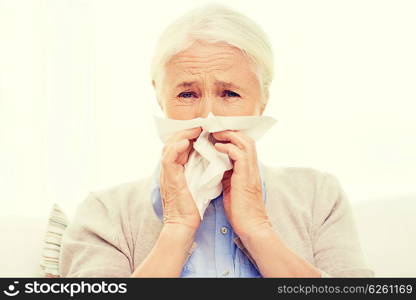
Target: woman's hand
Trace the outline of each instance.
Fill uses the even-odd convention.
[[[224,209],[228,219],[234,230],[238,236],[243,237],[253,236],[260,231],[271,227],[264,204],[262,193],[262,185],[257,160],[255,141],[238,130],[227,130],[213,133],[213,137],[220,142],[215,143],[215,148],[220,152],[227,154],[230,158],[234,168],[225,172],[222,180]]]
[[[178,132],[171,136],[165,143],[162,154],[160,176],[160,188],[163,207],[164,225],[156,242],[152,249],[146,258],[137,268],[130,277],[179,277],[192,245],[195,233],[200,224],[200,218],[199,213],[187,185],[184,173],[184,166],[188,161],[189,156],[193,148],[193,143],[200,134],[202,129],[199,127]]]
[[[193,148],[193,143],[202,131],[202,127],[198,127],[178,132],[171,136],[164,145],[161,162],[160,183],[160,187],[163,206],[164,222],[165,226],[176,225],[182,225],[192,231],[196,231],[200,224],[200,218],[199,213],[187,185],[184,173],[184,166],[188,161],[189,156]]]

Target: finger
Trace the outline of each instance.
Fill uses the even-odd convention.
[[[202,128],[200,127],[194,127],[196,128],[192,128],[179,131],[172,135],[166,142],[167,143],[169,143],[181,140],[186,139],[190,140],[195,139],[199,136],[202,131]]]
[[[221,143],[215,143],[214,146],[218,151],[224,153],[228,155],[232,160],[241,162],[245,162],[244,155],[243,151],[233,144],[231,143],[225,143],[227,144]]]
[[[247,157],[250,162],[255,160],[257,155],[256,152],[256,147],[255,142],[253,139],[242,132],[238,130],[228,130],[224,131],[215,133],[217,137],[230,142],[237,146],[240,149],[246,152],[247,153]]]
[[[248,137],[240,131],[236,131],[226,130],[225,131],[217,132],[213,133],[214,138],[221,141],[227,141],[232,143],[238,147],[239,148],[245,150],[249,150],[252,148],[253,144],[250,140],[252,139]]]
[[[193,143],[195,143],[191,140],[187,140],[189,141],[189,144],[187,148],[183,151],[179,152],[177,157],[176,161],[178,164],[185,165],[188,161],[188,159],[193,149]]]
[[[197,127],[180,131],[175,134],[169,138],[165,145],[163,149],[163,155],[162,162],[167,164],[171,163],[175,163],[183,165],[188,161],[189,154],[193,148],[193,141],[199,136],[202,131],[202,127]]]
[[[183,161],[181,161],[181,155],[185,152],[189,152],[189,151],[191,147],[191,142],[187,139],[183,139],[181,140],[176,142],[170,143],[165,145],[162,157],[162,164],[173,164],[171,163],[179,164],[183,164]]]

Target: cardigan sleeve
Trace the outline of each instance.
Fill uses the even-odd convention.
[[[339,180],[333,175],[328,173],[324,173],[323,179],[316,192],[313,206],[312,237],[315,265],[321,273],[321,277],[374,277],[374,272],[366,267],[351,207],[346,195],[340,184]]]
[[[63,234],[61,248],[59,263],[59,271],[60,277],[128,277],[132,274],[128,252],[128,249],[122,249],[119,245],[118,237],[121,229],[114,221],[114,208],[113,208],[98,198],[91,192],[88,196],[78,207],[73,220],[68,226]]]

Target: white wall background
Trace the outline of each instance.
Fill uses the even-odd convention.
[[[60,0],[0,0],[0,215],[47,215],[53,203],[57,201],[71,216],[88,191],[151,175],[163,145],[157,140],[151,115],[158,110],[149,77],[149,66],[156,39],[163,28],[186,10],[206,1]],[[257,144],[261,160],[270,165],[307,166],[331,172],[339,178],[352,203],[387,197],[412,197],[416,200],[416,120],[416,2],[411,0],[289,1],[229,1],[223,2],[245,13],[259,23],[271,37],[276,57],[276,76],[266,114],[274,116],[280,122]]]

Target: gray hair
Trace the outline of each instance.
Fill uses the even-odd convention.
[[[266,34],[255,22],[246,16],[225,6],[217,4],[209,4],[190,11],[168,26],[161,35],[156,45],[155,53],[151,65],[151,78],[153,82],[162,82],[166,63],[176,54],[188,48],[193,42],[198,40],[208,42],[222,42],[233,46],[239,49],[253,61],[256,69],[255,71],[261,88],[261,103],[266,106],[269,96],[269,89],[273,76],[273,55],[270,43]]]

